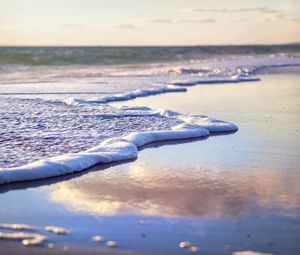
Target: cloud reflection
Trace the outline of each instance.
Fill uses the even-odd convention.
[[[280,212],[295,217],[294,210],[299,211],[300,203],[300,186],[296,184],[300,182],[300,177],[292,177],[279,175],[276,171],[258,170],[252,173],[241,171],[222,171],[215,169],[207,169],[203,167],[182,169],[177,167],[148,165],[144,163],[132,162],[127,168],[123,166],[101,172],[93,172],[78,178],[59,183],[52,186],[50,195],[53,202],[60,203],[69,209],[75,211],[98,215],[112,215],[129,214],[150,216],[187,217],[203,217],[214,218],[229,217],[251,212],[251,210],[274,208],[278,208]]]

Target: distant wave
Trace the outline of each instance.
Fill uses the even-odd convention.
[[[232,55],[247,55],[278,54],[282,53],[289,54],[300,54],[300,44],[288,44],[286,45],[262,45],[228,46],[192,46],[170,47],[0,47],[0,64],[41,65],[114,65],[133,64],[155,62],[161,62],[180,61],[188,59],[206,59],[216,57]]]

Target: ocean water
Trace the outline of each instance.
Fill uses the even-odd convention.
[[[189,87],[186,93],[167,93],[155,96],[140,98],[129,101],[112,103],[112,107],[119,107],[125,103],[132,109],[138,109],[143,105],[154,109],[164,107],[191,115],[201,113],[235,123],[239,128],[238,132],[201,138],[153,143],[140,148],[138,159],[119,163],[97,165],[84,172],[38,181],[0,185],[0,218],[2,223],[17,223],[28,224],[36,228],[35,232],[22,230],[23,232],[47,236],[47,240],[38,247],[24,247],[20,241],[0,240],[0,254],[55,254],[68,253],[62,249],[67,246],[71,254],[88,254],[92,250],[96,254],[153,254],[157,255],[178,254],[191,254],[188,250],[179,247],[179,242],[188,241],[200,249],[199,254],[218,254],[222,255],[255,254],[293,255],[300,253],[299,237],[300,233],[299,142],[300,94],[299,84],[300,74],[299,68],[286,67],[270,71],[258,72],[260,81],[217,85],[205,84]],[[105,241],[97,243],[90,240],[96,235],[100,235],[106,240],[116,241],[120,247],[112,249],[106,248]],[[57,235],[45,231],[44,227],[51,225],[61,227],[67,230],[67,235]],[[5,229],[1,228],[1,233],[17,233],[21,230]],[[49,243],[54,245],[53,249],[48,248]]]
[[[193,125],[205,129],[209,132],[220,131],[234,131],[237,127],[230,123],[220,122],[201,116],[201,108],[195,116],[175,117],[171,114],[156,114],[142,107],[135,109],[119,108],[108,104],[117,101],[126,101],[139,97],[152,96],[163,93],[178,92],[184,93],[191,85],[254,82],[260,81],[259,72],[267,72],[285,67],[296,67],[300,65],[300,45],[290,45],[286,46],[250,46],[206,47],[50,47],[17,48],[5,47],[0,48],[0,162],[0,182],[21,181],[24,175],[15,179],[6,177],[14,175],[14,169],[29,173],[34,165],[25,166],[31,162],[40,170],[49,167],[48,158],[70,154],[67,158],[50,160],[63,168],[62,174],[81,170],[92,164],[103,162],[95,159],[95,152],[98,157],[106,156],[111,147],[105,145],[106,151],[101,146],[101,151],[93,149],[93,157],[87,155],[86,150],[91,149],[110,138],[121,138],[134,132],[139,135],[131,141],[138,147],[141,142],[137,140],[151,141],[180,138],[179,132],[173,130],[176,125],[182,124],[180,131],[187,138],[197,135],[187,130],[187,125]],[[154,139],[149,132],[158,132],[171,131],[172,135],[161,134]],[[70,161],[72,157],[79,157],[77,153],[84,153],[76,165],[72,159],[72,170],[70,170]],[[26,180],[42,178],[35,170]],[[52,170],[48,168],[46,176],[50,178]],[[227,125],[232,125],[233,129],[228,130]],[[198,136],[205,134],[199,131]],[[108,159],[115,161],[116,157]],[[35,164],[39,160],[45,161]]]

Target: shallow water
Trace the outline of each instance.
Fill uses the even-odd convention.
[[[187,254],[178,245],[180,241],[189,241],[198,246],[202,254],[231,254],[236,251],[250,250],[275,254],[299,254],[300,218],[299,125],[300,111],[299,99],[300,93],[299,84],[300,74],[294,73],[281,75],[277,74],[262,76],[262,82],[230,85],[201,85],[190,88],[187,93],[168,94],[128,101],[126,105],[141,105],[156,108],[162,107],[186,113],[201,114],[234,122],[239,126],[239,132],[228,135],[214,136],[201,140],[190,140],[183,143],[164,143],[154,144],[141,151],[136,161],[109,167],[97,166],[82,174],[32,183],[1,186],[0,205],[0,218],[2,222],[19,222],[37,226],[58,225],[69,230],[70,234],[63,236],[51,236],[49,241],[60,244],[76,244],[88,247],[103,246],[103,244],[91,244],[90,239],[93,235],[99,234],[119,242],[121,251],[129,250],[154,254]],[[144,220],[146,224],[137,224],[137,220]]]
[[[0,110],[1,114],[0,121],[0,153],[2,156],[0,159],[0,167],[9,167],[20,166],[41,159],[68,153],[80,152],[98,145],[102,141],[111,137],[119,136],[138,131],[166,130],[180,122],[173,119],[168,119],[161,116],[148,116],[144,113],[140,111],[129,111],[117,109],[104,104],[97,106],[87,106],[83,107],[69,106],[61,102],[45,101],[37,99],[0,98]]]
[[[127,64],[117,65],[104,65],[105,62],[92,62],[80,65],[72,62],[72,53],[75,58],[88,57],[95,52],[114,54],[109,49],[83,48],[0,48],[0,52],[4,57],[0,63],[0,170],[23,165],[34,162],[41,159],[45,160],[50,157],[85,151],[97,145],[106,138],[115,137],[126,134],[131,131],[143,131],[169,129],[179,123],[169,118],[157,118],[141,113],[139,118],[128,116],[123,110],[111,107],[104,103],[115,101],[125,101],[137,97],[144,97],[169,92],[179,92],[186,91],[186,87],[197,84],[216,84],[237,83],[249,81],[259,81],[259,71],[266,71],[271,68],[280,70],[284,67],[297,68],[300,64],[297,48],[292,47],[281,54],[258,54],[236,56],[235,54],[225,55],[221,54],[217,59],[213,53],[209,58],[194,54],[198,59],[189,60],[189,54],[196,49],[191,47],[182,60],[177,62],[172,58],[167,62],[162,63],[153,59],[148,63],[143,62],[137,67],[129,58]],[[184,102],[191,99],[178,95],[173,97],[169,95],[161,100]],[[201,110],[192,112],[180,103],[175,109],[184,113],[203,114]],[[21,53],[27,55],[38,63],[18,61]],[[57,62],[59,51],[65,56],[67,62]],[[54,62],[41,64],[39,58],[56,59]],[[224,105],[228,102],[215,102],[213,96],[210,105]],[[158,104],[159,107],[170,107],[174,110],[172,104]],[[10,182],[11,178],[5,178],[5,170],[1,182]],[[33,180],[37,177],[27,171],[27,175]],[[152,49],[140,49],[142,55]],[[170,53],[173,49],[166,48],[166,54],[171,57]],[[234,95],[230,89],[224,93]],[[192,110],[198,105],[189,104]],[[48,171],[47,176],[54,176],[52,172]],[[276,48],[270,47],[270,53]],[[90,160],[90,155],[83,161]],[[143,107],[143,101],[139,101]],[[66,169],[70,166],[66,163]],[[25,180],[23,178],[13,180]],[[15,175],[10,171],[11,176]]]

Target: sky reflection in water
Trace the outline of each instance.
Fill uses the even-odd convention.
[[[37,225],[58,225],[71,230],[72,236],[65,236],[66,240],[72,241],[73,236],[79,235],[82,239],[75,241],[85,244],[90,240],[91,236],[99,233],[119,241],[125,249],[154,252],[152,254],[186,254],[178,248],[178,242],[184,239],[199,245],[205,254],[230,254],[235,251],[244,250],[253,250],[276,254],[298,254],[300,250],[298,239],[300,234],[300,212],[299,133],[298,123],[300,114],[299,97],[299,76],[285,75],[264,76],[262,82],[238,85],[210,86],[200,86],[189,89],[191,93],[156,96],[132,101],[127,105],[147,105],[158,109],[163,102],[167,108],[189,113],[200,113],[237,123],[240,129],[237,133],[174,145],[154,145],[140,152],[139,157],[136,161],[114,166],[103,171],[91,171],[82,175],[58,182],[49,180],[41,182],[45,187],[23,190],[11,191],[1,194],[0,201],[6,207],[0,207],[0,218],[6,222],[18,221],[22,223]],[[138,219],[145,219],[146,224],[142,227],[135,224]],[[98,166],[91,170],[102,169]],[[181,102],[190,102],[182,106]],[[206,102],[218,102],[213,104]]]

